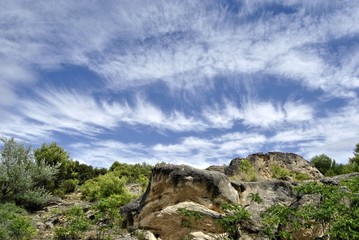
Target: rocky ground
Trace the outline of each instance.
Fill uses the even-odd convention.
[[[250,212],[252,218],[241,226],[241,240],[268,239],[260,234],[260,213],[271,206],[279,203],[287,206],[293,204],[301,205],[308,201],[315,201],[315,196],[311,199],[298,199],[292,188],[304,182],[318,181],[324,184],[337,185],[339,180],[359,175],[358,173],[329,178],[325,178],[315,167],[301,157],[295,154],[274,152],[263,154],[253,154],[244,159],[239,158],[233,159],[228,166],[213,166],[206,170],[197,169],[184,165],[170,165],[164,164],[156,166],[153,170],[151,178],[146,191],[140,198],[122,207],[121,212],[125,218],[124,223],[126,228],[112,234],[111,239],[118,240],[142,239],[153,240],[157,239],[170,240],[192,239],[199,240],[227,239],[225,231],[218,223],[218,219],[222,217],[224,213],[222,207],[224,203],[238,204]],[[69,195],[64,199],[58,199],[50,206],[41,211],[31,214],[39,231],[38,240],[53,239],[53,229],[63,223],[64,211],[75,205],[82,207],[90,218],[91,213],[90,208],[91,204],[80,199],[80,192]],[[262,201],[260,204],[252,199],[254,195],[260,196]],[[130,191],[139,193],[136,186],[129,186]],[[308,235],[298,236],[298,239],[308,239]],[[86,239],[93,239],[90,231]],[[195,213],[199,213],[201,217],[197,219]],[[251,168],[245,167],[249,161]],[[248,177],[252,178],[256,177],[248,182]],[[322,231],[319,235],[324,235],[324,229]]]
[[[52,203],[40,211],[35,212],[30,215],[34,222],[38,231],[34,239],[35,240],[46,240],[53,239],[54,235],[54,229],[57,227],[62,227],[64,224],[64,213],[70,208],[74,206],[79,206],[84,210],[85,214],[90,219],[92,214],[91,207],[91,202],[85,201],[81,199],[81,194],[78,190],[77,192],[70,194],[66,195],[63,199],[59,198],[53,198]],[[150,239],[152,235],[146,231],[134,233],[130,234],[126,229],[118,229],[118,231],[110,233],[111,240],[132,240],[141,239],[138,237],[146,237],[144,239]],[[91,239],[95,240],[96,232],[90,230],[85,234],[84,239]],[[139,192],[139,187],[133,185],[129,185],[128,187],[131,192],[138,194]]]

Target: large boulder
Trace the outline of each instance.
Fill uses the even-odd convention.
[[[205,233],[213,233],[222,232],[215,220],[220,214],[222,203],[238,203],[239,199],[238,193],[224,174],[217,172],[197,169],[183,165],[159,165],[154,168],[152,174],[148,187],[144,195],[136,201],[121,208],[121,212],[125,214],[127,227],[135,229],[139,228],[148,229],[164,239],[179,239],[187,234],[187,231],[181,224],[183,217],[177,210],[180,208],[185,208],[194,211],[199,212],[204,216],[204,220],[199,223],[195,224],[192,228]]]
[[[323,177],[319,170],[314,167],[311,163],[307,161],[302,157],[294,153],[272,152],[267,153],[258,153],[249,155],[245,158],[236,158],[231,161],[228,167],[225,168],[225,174],[233,179],[241,180],[245,180],[248,175],[247,171],[243,171],[243,161],[248,161],[253,165],[254,169],[255,180],[267,180],[275,178],[280,178],[284,180],[297,179],[301,180],[308,179],[318,179]]]

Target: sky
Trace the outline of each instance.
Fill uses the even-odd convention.
[[[92,0],[62,1],[0,0],[0,137],[13,137],[36,148],[45,143],[56,142],[68,152],[73,159],[98,167],[109,167],[115,161],[132,164],[145,162],[151,164],[166,162],[189,165],[200,168],[229,163],[231,159],[259,152],[279,151],[297,153],[309,161],[314,155],[325,154],[341,163],[346,163],[359,139],[359,1],[347,0],[267,0],[158,0],[152,1],[130,0]]]

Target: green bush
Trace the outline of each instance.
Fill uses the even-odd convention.
[[[105,239],[107,232],[112,231],[120,230],[121,222],[122,224],[123,218],[119,212],[119,208],[124,205],[133,200],[132,196],[128,194],[116,195],[116,194],[106,198],[102,199],[94,205],[92,207],[95,216],[93,222],[96,227],[96,235],[97,233],[96,239]]]
[[[203,218],[203,214],[200,213],[200,212],[192,210],[185,208],[178,208],[177,211],[179,214],[183,216],[182,223],[180,224],[184,227],[189,228],[193,227],[191,223],[196,223],[197,221],[201,221]]]
[[[290,174],[289,170],[280,166],[275,164],[271,167],[272,173],[272,177],[278,179],[283,179],[290,176]]]
[[[110,196],[114,194],[121,195],[127,195],[129,194],[126,188],[127,179],[123,177],[121,179],[112,172],[106,173],[108,174],[98,176],[97,178],[90,180],[84,183],[81,187],[82,194],[82,198],[91,201],[95,201],[101,198],[105,198]]]
[[[327,233],[330,239],[359,239],[359,230],[358,226],[359,218],[359,198],[358,193],[359,177],[342,182],[341,184],[346,186],[325,185],[315,182],[306,183],[295,187],[294,189],[298,196],[300,198],[306,195],[315,195],[319,202],[310,202],[303,206],[298,207],[297,205],[285,206],[277,204],[268,209],[261,214],[264,227],[263,232],[271,239],[277,239],[278,237],[286,239],[293,239],[301,235],[302,231],[313,231],[312,234],[313,239],[317,237],[318,232],[314,231],[316,226],[321,226],[322,229],[328,229]]]
[[[78,183],[78,180],[76,179],[68,179],[64,181],[60,184],[59,189],[65,194],[71,193],[75,191]]]
[[[16,201],[17,204],[22,206],[28,210],[33,211],[35,211],[40,209],[47,204],[47,203],[51,197],[51,195],[48,191],[43,188],[36,188],[34,189],[25,191],[17,196]]]
[[[120,163],[116,161],[117,162],[114,162],[110,168],[110,171],[114,172],[117,176],[122,177],[126,177],[128,181],[128,183],[139,183],[145,185],[147,185],[149,177],[150,177],[152,170],[153,166],[150,165],[145,163],[140,164],[136,164],[130,165],[131,164]]]
[[[232,239],[239,239],[241,235],[240,234],[240,230],[239,228],[241,223],[250,219],[251,215],[247,210],[239,205],[229,204],[223,204],[222,209],[227,213],[218,220],[219,224],[224,228]]]
[[[14,239],[21,240],[26,240],[31,239],[35,235],[36,231],[32,223],[30,218],[26,215],[26,211],[12,203],[7,203],[3,204],[0,204],[0,239],[5,240],[10,240]]]
[[[311,178],[307,175],[309,174],[303,173],[293,173],[294,180],[295,179],[301,181],[308,180]]]
[[[100,186],[98,185],[96,180],[92,179],[87,181],[81,186],[81,198],[91,202],[98,200],[101,196],[100,195]]]
[[[254,202],[255,202],[259,204],[263,203],[263,200],[259,194],[260,193],[251,193],[250,192],[249,197],[253,203]]]
[[[241,172],[243,175],[243,180],[246,181],[256,181],[257,179],[257,178],[254,166],[250,160],[246,159],[242,159],[240,163],[240,168]]]
[[[57,240],[73,240],[82,239],[83,236],[85,232],[89,229],[91,225],[90,221],[85,215],[82,208],[77,206],[71,207],[73,208],[68,209],[65,215],[65,222],[63,227],[58,227],[54,229],[54,239]]]
[[[3,138],[2,140],[4,144],[1,149],[0,154],[0,202],[15,202],[22,205],[28,209],[33,210],[43,207],[49,199],[50,195],[48,192],[44,190],[44,184],[51,182],[57,171],[56,167],[54,167],[47,165],[42,161],[36,162],[31,152],[31,148],[21,143],[17,143],[14,139],[7,139]]]

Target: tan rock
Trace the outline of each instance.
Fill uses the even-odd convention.
[[[206,234],[202,232],[192,232],[189,234],[192,240],[213,240],[224,239],[228,239],[228,235],[226,233],[218,234]]]
[[[245,180],[246,174],[241,167],[241,162],[245,159],[249,160],[252,165],[253,165],[256,177],[256,180],[266,180],[276,178],[276,174],[275,169],[285,171],[288,173],[284,180],[294,180],[298,178],[318,179],[323,177],[319,170],[314,167],[311,163],[307,161],[302,157],[293,153],[271,152],[268,153],[262,153],[252,154],[244,158],[236,158],[231,161],[229,166],[225,168],[225,174],[233,179],[240,180]]]
[[[121,208],[122,213],[126,214],[127,227],[134,229],[141,228],[148,229],[164,239],[182,239],[177,237],[172,237],[175,231],[178,236],[185,235],[189,230],[182,226],[182,217],[178,214],[177,209],[183,207],[191,209],[203,213],[205,216],[204,220],[194,226],[196,230],[207,232],[218,232],[218,226],[214,223],[214,219],[219,216],[219,212],[223,203],[238,203],[239,199],[238,193],[231,184],[227,177],[222,173],[196,169],[185,165],[161,165],[154,168],[149,185],[144,195],[136,201]]]
[[[181,239],[194,229],[200,231],[208,233],[220,233],[224,230],[217,224],[216,219],[219,218],[220,214],[201,205],[193,202],[182,202],[173,206],[169,206],[159,211],[154,212],[148,215],[142,219],[139,223],[139,228],[151,229],[151,231],[160,235],[162,239],[166,239],[170,240]],[[197,219],[193,217],[186,217],[179,213],[177,209],[184,208],[187,210],[198,212],[202,215],[202,219]]]

